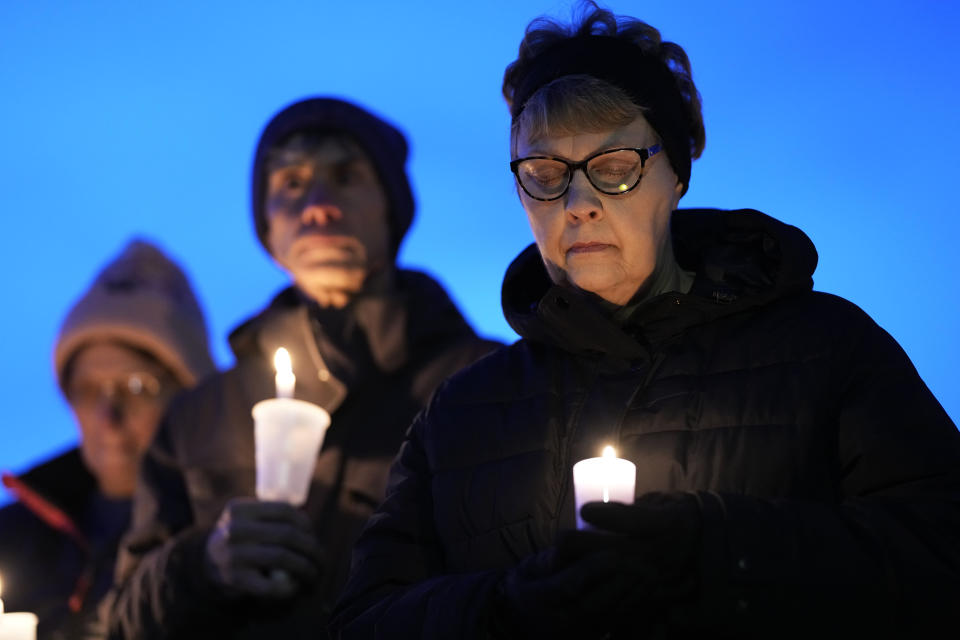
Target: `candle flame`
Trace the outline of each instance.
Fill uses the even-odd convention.
[[[616,458],[616,451],[613,446],[607,445],[602,451],[602,457],[607,460],[612,460]],[[610,499],[609,492],[609,477],[607,477],[602,489],[602,500],[604,503],[608,503]],[[605,469],[605,475],[609,475],[609,469]]]
[[[292,373],[292,365],[289,353],[285,348],[282,347],[277,349],[274,359],[274,364],[275,368],[278,373],[288,374]]]
[[[0,580],[0,595],[2,595],[2,580]]]

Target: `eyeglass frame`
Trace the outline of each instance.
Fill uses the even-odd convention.
[[[601,194],[615,196],[628,193],[637,187],[640,183],[645,166],[645,162],[651,157],[663,150],[660,142],[646,148],[622,147],[600,151],[578,162],[573,162],[562,158],[550,156],[529,156],[512,160],[509,164],[511,170],[518,184],[527,196],[535,200],[547,202],[560,199],[566,194],[572,182],[575,171],[581,170],[591,186]],[[640,156],[641,170],[635,183],[628,188],[621,191],[609,192],[603,190],[594,183],[586,169],[589,162],[594,159],[605,154],[613,153],[621,151],[634,151]],[[538,197],[529,192],[521,179],[518,171],[520,163],[530,160],[553,160],[565,164],[567,168],[567,182],[563,190],[556,196],[549,198]]]
[[[166,375],[158,376],[146,371],[137,371],[126,374],[122,377],[103,381],[98,384],[91,382],[88,388],[98,387],[99,392],[95,397],[79,398],[77,394],[79,390],[69,383],[64,391],[67,400],[76,411],[93,411],[101,400],[107,400],[114,409],[119,409],[126,414],[132,410],[135,412],[137,407],[141,408],[147,403],[154,402],[163,398],[172,391]],[[140,390],[134,390],[134,379],[140,386]]]

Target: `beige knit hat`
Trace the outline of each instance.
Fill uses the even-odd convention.
[[[55,370],[59,384],[63,389],[65,368],[77,351],[91,341],[106,339],[125,343],[148,352],[169,369],[183,386],[190,387],[216,368],[210,353],[204,314],[185,273],[156,246],[136,237],[128,243],[121,253],[101,270],[89,288],[72,307],[62,324],[54,351]]]

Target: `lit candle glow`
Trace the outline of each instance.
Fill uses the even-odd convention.
[[[292,371],[292,365],[289,353],[285,348],[281,347],[276,351],[274,359],[274,364],[276,371],[275,381],[277,398],[293,398],[296,379]]]
[[[616,450],[611,446],[605,446],[600,457],[584,459],[576,463],[573,468],[577,529],[589,529],[590,525],[581,520],[580,509],[586,502],[620,502],[630,504],[634,500],[636,476],[636,467],[632,462],[617,457]]]

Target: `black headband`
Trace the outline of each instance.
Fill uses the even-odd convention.
[[[515,84],[511,112],[514,122],[518,118],[530,97],[542,87],[558,78],[573,75],[589,75],[624,90],[635,104],[645,109],[644,116],[660,137],[673,169],[684,186],[684,194],[688,188],[691,169],[690,132],[686,106],[673,74],[664,62],[628,40],[607,36],[579,36],[563,40],[542,52],[527,63],[527,67]]]

